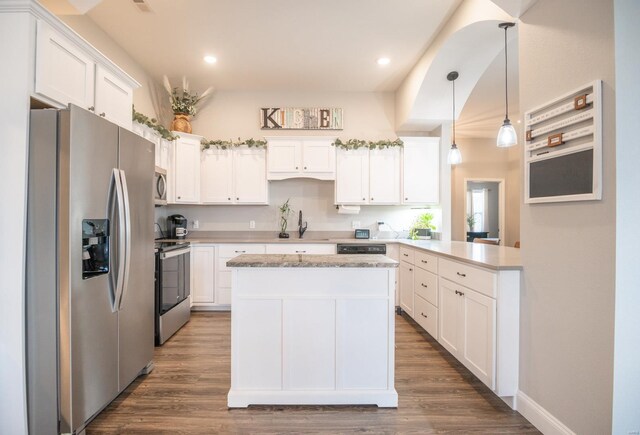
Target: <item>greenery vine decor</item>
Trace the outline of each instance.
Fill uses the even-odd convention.
[[[212,148],[225,149],[229,149],[235,147],[243,146],[247,146],[250,148],[266,148],[267,142],[262,140],[255,140],[252,138],[243,140],[239,137],[237,141],[227,140],[208,140],[203,138],[201,141],[202,150],[206,150]]]
[[[201,94],[190,92],[188,82],[184,76],[181,90],[177,87],[172,87],[167,76],[163,76],[163,82],[165,89],[169,95],[171,107],[174,114],[181,114],[195,116],[197,112],[198,106],[202,104],[207,97],[210,96],[213,91],[213,87],[210,87]]]
[[[158,122],[155,118],[151,118],[141,113],[136,111],[134,106],[132,106],[132,117],[133,121],[137,122],[146,126],[156,131],[162,138],[167,140],[172,141],[178,138],[178,136],[174,135],[166,128],[160,124]]]
[[[423,213],[418,216],[410,229],[410,238],[414,240],[418,238],[418,230],[423,229],[429,230],[429,232],[436,229],[435,225],[431,223],[434,217],[432,213]]]
[[[393,147],[403,147],[404,144],[402,140],[398,138],[394,141],[388,140],[372,141],[368,141],[356,139],[350,139],[343,143],[338,137],[332,145],[346,150],[353,150],[361,148],[376,149],[383,149]]]

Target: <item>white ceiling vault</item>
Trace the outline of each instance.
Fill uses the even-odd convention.
[[[86,14],[159,82],[166,73],[173,83],[178,83],[183,75],[187,76],[193,89],[201,91],[212,85],[216,90],[237,91],[297,91],[394,92],[437,38],[462,3],[478,8],[490,0],[324,0],[320,1],[306,0],[39,0],[57,14]],[[503,88],[504,72],[499,66],[504,52],[493,42],[501,40],[500,30],[490,22],[491,28],[479,26],[483,37],[462,32],[450,39],[464,39],[465,44],[447,44],[458,48],[453,57],[439,53],[426,75],[410,115],[419,121],[415,130],[431,130],[437,122],[450,120],[450,84],[444,79],[450,64],[458,65],[461,76],[457,88],[463,98],[457,101],[461,136],[492,137],[503,115],[504,93]],[[517,113],[517,58],[513,47],[517,48],[517,27],[510,37],[510,104]],[[521,13],[536,0],[491,0],[496,5],[510,13]],[[486,50],[482,65],[476,65],[475,80],[465,83],[465,61]],[[391,63],[383,68],[376,64],[376,59],[389,56]],[[203,61],[204,55],[213,55],[219,60],[211,66]]]

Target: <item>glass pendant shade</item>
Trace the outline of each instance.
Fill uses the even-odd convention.
[[[515,129],[511,123],[509,119],[505,119],[503,124],[500,129],[498,133],[497,140],[497,147],[508,147],[512,146],[517,145],[517,135]]]
[[[460,164],[462,162],[462,158],[460,150],[458,149],[456,144],[454,143],[453,143],[450,150],[449,151],[448,156],[448,160],[447,158],[449,164],[452,165]]]

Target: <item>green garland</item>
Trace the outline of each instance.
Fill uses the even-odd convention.
[[[227,149],[235,147],[246,146],[250,148],[266,148],[268,142],[261,140],[255,140],[252,138],[243,140],[239,137],[237,141],[235,142],[231,140],[228,141],[224,140],[208,140],[204,138],[201,141],[201,147],[203,151],[214,147],[220,149]]]
[[[166,128],[160,124],[158,122],[155,118],[150,118],[145,115],[141,113],[136,111],[134,106],[132,106],[132,117],[133,121],[137,122],[144,125],[158,132],[163,139],[171,141],[176,140],[179,136],[174,135]]]
[[[383,149],[393,147],[403,147],[404,144],[402,140],[399,138],[393,141],[389,140],[372,141],[368,141],[356,139],[350,139],[343,143],[338,137],[332,145],[346,150],[355,150],[360,148],[377,149]]]

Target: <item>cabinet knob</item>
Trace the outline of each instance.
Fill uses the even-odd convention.
[[[179,199],[181,199],[181,196],[176,197]]]
[[[422,313],[420,313],[423,317],[428,318],[428,316],[421,312]]]
[[[305,165],[303,169],[306,170],[307,170],[307,167]]]
[[[363,197],[363,201],[366,201],[366,198]]]
[[[457,275],[461,277],[466,277],[466,274],[458,272],[456,272]]]
[[[228,197],[229,202],[231,199],[231,197]]]
[[[90,106],[89,108],[88,106],[88,110],[92,112],[96,111],[95,110],[95,107],[94,106]]]
[[[98,115],[101,117],[105,117],[106,116],[105,112],[103,112]]]
[[[239,200],[239,197],[236,197],[236,200]]]
[[[373,201],[374,199],[372,196],[371,200]]]
[[[294,168],[297,170],[300,168],[297,166]]]
[[[408,200],[408,197],[405,197],[405,200]]]
[[[409,271],[413,271],[413,269],[411,268],[409,268]]]

